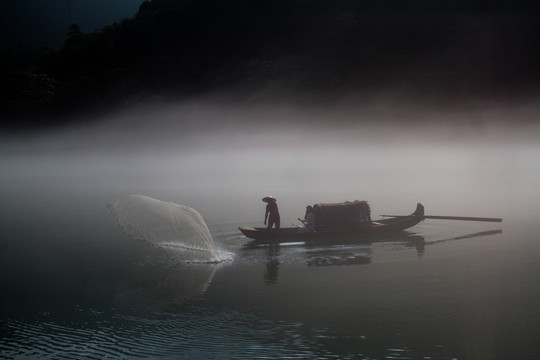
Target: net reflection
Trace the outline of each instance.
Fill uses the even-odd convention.
[[[215,264],[187,264],[179,263],[175,264],[143,263],[139,263],[130,268],[125,274],[122,282],[116,292],[114,301],[116,306],[121,307],[125,305],[130,307],[134,304],[139,304],[145,306],[153,304],[160,309],[164,309],[179,305],[189,300],[202,296],[208,289],[219,266]]]

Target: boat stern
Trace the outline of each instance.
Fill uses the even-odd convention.
[[[418,203],[415,211],[412,215],[420,217],[423,217],[425,213],[424,212],[424,206],[420,203]]]

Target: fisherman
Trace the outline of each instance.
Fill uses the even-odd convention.
[[[306,211],[305,218],[303,219],[298,218],[298,220],[302,222],[304,225],[299,228],[299,233],[304,233],[311,232],[315,231],[314,217],[313,208],[310,204],[306,207]]]
[[[261,200],[267,203],[266,207],[264,223],[266,225],[268,223],[267,230],[271,230],[275,223],[276,230],[279,230],[280,226],[280,216],[277,204],[277,200],[271,196],[267,196]],[[267,221],[268,218],[268,222]]]

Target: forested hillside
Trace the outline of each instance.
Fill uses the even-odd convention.
[[[55,52],[31,49],[1,49],[3,106],[10,111],[61,109],[97,104],[118,104],[134,98],[141,99],[158,96],[178,99],[187,96],[224,92],[230,100],[239,101],[283,99],[292,94],[306,99],[332,101],[352,92],[361,95],[376,91],[392,91],[398,96],[426,99],[426,103],[457,102],[471,98],[480,101],[505,101],[538,94],[540,87],[540,18],[535,4],[518,7],[505,2],[493,2],[419,1],[405,4],[401,1],[303,0],[155,0],[143,2],[136,16],[92,33],[83,33],[76,24],[72,25],[63,48]]]

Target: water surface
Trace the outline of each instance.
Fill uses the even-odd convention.
[[[1,166],[1,218],[2,237],[1,268],[1,329],[0,350],[3,358],[51,358],[261,359],[265,358],[358,359],[537,359],[540,355],[540,287],[536,278],[540,271],[537,215],[540,209],[537,185],[540,181],[540,149],[532,142],[439,143],[347,140],[321,143],[325,137],[302,133],[243,141],[241,136],[230,136],[225,142],[196,135],[188,146],[174,143],[158,148],[76,146],[65,137],[53,147],[41,138],[4,148]],[[373,241],[341,243],[329,238],[326,244],[246,247],[237,225],[261,225],[264,214],[263,195],[277,196],[284,226],[296,221],[308,203],[369,199],[374,220],[382,213],[412,213],[418,201],[424,204],[427,214],[502,217],[503,223],[454,222],[429,219],[406,232],[388,235]],[[204,216],[220,249],[229,253],[228,260],[218,264],[197,264],[182,262],[169,251],[124,235],[105,205],[114,199],[134,192],[194,207]]]

